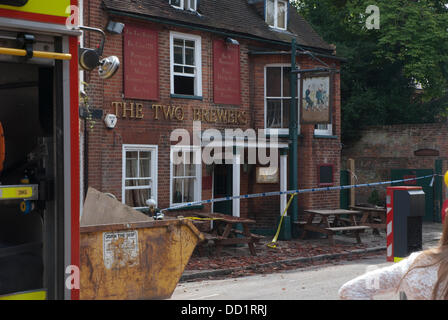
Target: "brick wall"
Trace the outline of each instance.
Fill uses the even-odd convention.
[[[448,138],[448,129],[445,123],[435,123],[433,124],[412,124],[381,126],[370,127],[362,131],[358,141],[349,145],[345,146],[342,152],[342,165],[345,170],[348,158],[355,159],[355,173],[358,179],[358,183],[364,183],[382,181],[389,181],[391,178],[391,169],[435,169],[435,160],[439,159],[442,160],[442,173],[445,173],[448,168],[448,146],[446,142]],[[366,203],[373,190],[377,190],[381,198],[385,198],[386,186],[379,186],[372,188],[358,188],[355,195],[357,203]],[[430,153],[424,151],[418,156],[415,152],[421,150],[430,150]]]
[[[256,129],[264,129],[264,68],[266,64],[277,63],[291,64],[289,55],[268,55],[262,56],[248,54],[252,47],[265,48],[266,44],[240,39],[241,102],[239,106],[225,105],[216,105],[213,101],[213,40],[223,38],[211,33],[201,32],[127,18],[116,17],[115,20],[128,24],[138,24],[158,32],[159,92],[159,101],[150,101],[128,100],[123,98],[123,67],[110,79],[101,81],[95,70],[86,74],[85,80],[89,84],[86,90],[89,94],[90,102],[93,107],[103,109],[105,113],[115,113],[112,102],[142,103],[144,119],[119,119],[116,128],[112,130],[106,129],[102,121],[98,119],[91,129],[88,125],[88,184],[101,191],[113,193],[121,200],[122,170],[122,144],[149,144],[158,146],[158,206],[162,208],[169,206],[170,187],[170,133],[177,128],[183,128],[192,131],[192,107],[208,109],[220,107],[247,112],[247,125],[202,123],[202,130],[212,127],[222,131],[227,128]],[[340,117],[339,74],[335,79],[335,89],[333,119],[333,138],[314,138],[314,125],[302,125],[298,144],[299,167],[298,174],[299,188],[317,187],[317,164],[334,164],[334,185],[339,185],[340,155]],[[200,35],[202,48],[202,100],[179,99],[170,97],[170,50],[169,39],[170,31]],[[241,200],[241,216],[247,216],[257,221],[257,228],[273,228],[276,219],[280,212],[279,196],[261,199]],[[306,194],[299,196],[299,210],[313,207],[326,208],[339,208],[339,191],[322,193]],[[278,184],[255,184],[255,166],[246,172],[241,167],[241,194],[280,190]],[[104,28],[108,20],[107,14],[100,7],[100,0],[92,0],[87,3],[84,14],[85,24],[92,27]],[[154,121],[153,104],[183,106],[185,113],[185,121],[159,119]],[[108,35],[103,56],[116,55],[123,63],[123,35]],[[318,64],[307,56],[298,55],[297,62],[301,68],[313,68]],[[86,33],[85,46],[95,48],[101,39],[94,33]],[[211,199],[212,189],[202,190],[202,199]],[[204,178],[210,175],[203,165],[202,174]],[[210,210],[210,206],[205,206],[204,210]],[[333,64],[327,58],[326,63]]]

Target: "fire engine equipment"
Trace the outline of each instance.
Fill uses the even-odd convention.
[[[413,186],[398,186],[396,187],[387,187],[387,199],[386,203],[387,211],[387,261],[398,261],[406,257],[413,252],[422,250],[422,219],[425,213],[425,194],[421,187]]]
[[[3,129],[1,122],[0,123],[0,174],[3,170],[3,168],[5,157],[5,141]]]
[[[37,51],[33,51],[33,57],[40,58],[50,59],[61,60],[70,60],[72,56],[70,55],[72,54],[61,53],[51,52]],[[0,54],[18,56],[26,57],[27,55],[27,50],[21,49],[8,48],[0,47]]]

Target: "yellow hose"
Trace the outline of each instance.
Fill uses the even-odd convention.
[[[72,56],[71,54],[61,53],[51,52],[37,51],[33,51],[33,57],[40,58],[50,59],[63,60],[71,60]],[[0,54],[18,56],[26,56],[26,50],[21,49],[17,49],[0,47]]]

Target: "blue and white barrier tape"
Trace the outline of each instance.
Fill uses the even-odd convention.
[[[301,189],[284,191],[266,192],[253,194],[234,196],[229,196],[220,198],[204,200],[186,203],[159,210],[162,212],[169,210],[184,208],[206,204],[216,202],[227,201],[235,199],[245,199],[261,197],[267,197],[279,195],[284,195],[297,193],[298,194],[303,193],[324,191],[328,191],[341,190],[362,187],[369,187],[381,185],[397,183],[416,180],[432,177],[441,176],[437,174],[428,175],[419,177],[396,180],[370,183],[350,185],[330,187],[326,187],[306,189]]]

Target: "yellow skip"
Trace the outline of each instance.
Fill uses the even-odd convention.
[[[267,244],[268,247],[272,248],[276,248],[277,246],[278,237],[280,232],[283,219],[284,215],[285,216],[288,209],[291,203],[293,198],[298,194],[296,193],[292,193],[294,194],[291,194],[290,198],[283,213],[282,213],[278,228],[276,233],[271,243]]]

